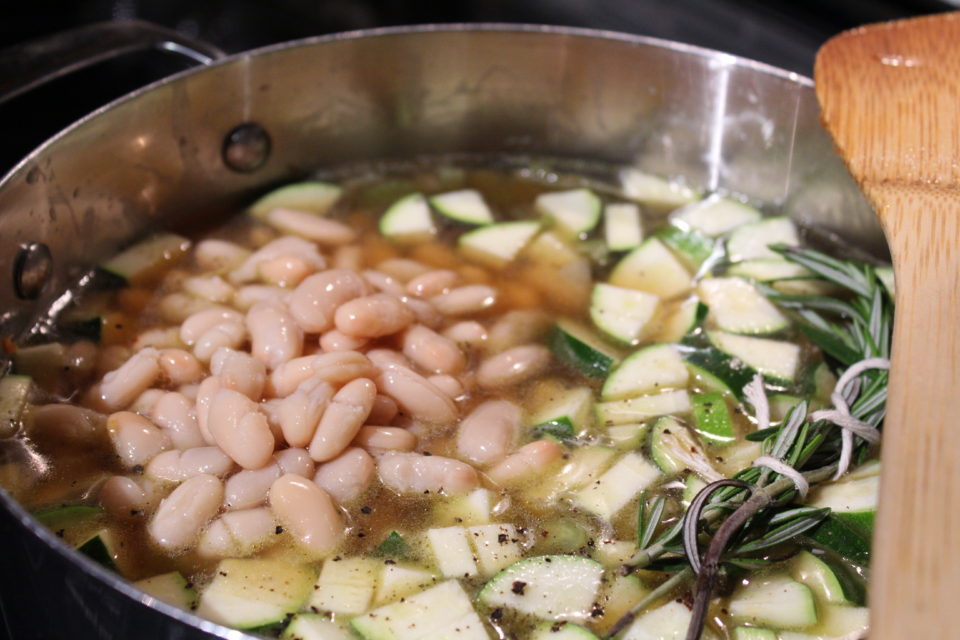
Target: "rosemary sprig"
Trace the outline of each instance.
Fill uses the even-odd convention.
[[[645,494],[641,495],[638,522],[638,550],[625,566],[625,571],[657,566],[657,562],[685,560],[687,567],[677,572],[614,625],[607,637],[612,638],[628,627],[640,612],[660,597],[676,589],[696,575],[693,615],[686,640],[698,640],[722,563],[746,567],[757,560],[750,555],[796,539],[830,515],[828,510],[793,505],[799,494],[794,480],[765,467],[744,468],[731,478],[707,485],[696,497],[681,520],[668,527],[663,524],[664,498],[658,497],[648,502]],[[784,258],[807,268],[817,276],[850,292],[847,300],[821,296],[784,294],[771,288],[760,287],[765,295],[793,315],[800,330],[831,359],[838,374],[864,360],[889,357],[893,316],[893,301],[870,265],[841,260],[811,249],[773,246]],[[750,440],[761,440],[763,453],[796,469],[811,486],[829,479],[845,467],[843,439],[852,441],[852,459],[861,460],[872,445],[826,420],[813,417],[806,401],[792,408],[780,425],[751,435]],[[885,369],[868,369],[857,374],[853,384],[847,386],[840,399],[853,418],[872,427],[879,427],[884,417],[888,375]],[[699,546],[705,536],[710,540],[701,559]],[[685,554],[676,553],[681,544]]]

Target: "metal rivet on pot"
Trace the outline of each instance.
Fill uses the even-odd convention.
[[[245,173],[254,171],[262,166],[266,162],[271,150],[270,136],[258,123],[248,122],[239,125],[229,132],[225,138],[222,150],[222,155],[225,165],[235,171]]]
[[[33,242],[21,244],[18,249],[13,265],[13,285],[15,293],[20,299],[29,300],[38,298],[52,272],[52,256],[50,250],[45,244]]]

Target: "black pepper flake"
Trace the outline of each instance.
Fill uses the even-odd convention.
[[[430,456],[434,455],[432,453],[428,451],[424,451],[423,454],[425,456]]]
[[[132,468],[132,472],[135,474],[139,474],[143,473],[144,469],[143,465],[137,464]]]
[[[364,506],[359,510],[364,514],[369,514],[373,511],[372,510],[369,506]]]
[[[338,555],[339,556],[335,556],[333,559],[334,562],[338,562],[342,560],[342,557]]]
[[[551,563],[552,561],[552,559],[548,557],[545,557],[544,560],[547,563]]]
[[[364,538],[366,534],[363,532],[359,532],[357,535],[358,538]]]
[[[513,581],[511,588],[511,592],[517,595],[524,595],[524,593],[527,583],[523,581]]]
[[[55,535],[58,537],[63,538],[65,534],[65,530],[64,529],[60,529],[55,532]]]
[[[498,534],[497,538],[498,542],[502,545],[507,543],[508,541],[508,536],[505,534]]]
[[[494,622],[499,622],[503,617],[503,608],[495,608],[490,614],[490,619]]]
[[[595,604],[593,608],[590,613],[591,617],[597,618],[602,616],[604,612],[603,608],[596,604]]]
[[[218,572],[220,576],[226,577],[228,576],[227,572],[221,571],[219,572]]]
[[[384,562],[385,565],[395,565],[396,563],[396,561],[392,559],[386,559]]]
[[[275,534],[278,535],[282,534],[284,530],[283,527],[278,525],[278,526],[275,527]]]

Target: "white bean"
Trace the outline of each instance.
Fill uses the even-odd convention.
[[[214,327],[225,322],[242,323],[244,319],[243,315],[236,310],[221,306],[217,306],[192,314],[184,321],[180,328],[180,338],[183,343],[192,347],[201,337],[205,333]]]
[[[315,469],[315,464],[309,455],[308,450],[301,448],[289,448],[278,452],[273,456],[277,464],[283,474],[293,474],[308,478],[314,475]]]
[[[405,283],[415,278],[423,275],[431,271],[430,268],[417,261],[405,258],[390,258],[379,263],[376,267],[377,270],[397,280]]]
[[[397,427],[379,426],[363,426],[353,440],[352,445],[361,448],[378,453],[392,450],[401,451],[411,451],[416,447],[417,439],[415,435],[406,429]]]
[[[225,509],[243,509],[257,506],[265,503],[271,484],[282,475],[279,465],[275,463],[260,469],[252,470],[241,470],[227,479],[225,486],[224,505]]]
[[[430,302],[409,296],[403,296],[400,300],[413,314],[418,323],[432,329],[440,327],[444,323],[445,318]]]
[[[242,394],[229,389],[220,389],[212,398],[210,404],[207,425],[217,445],[231,458],[244,469],[257,469],[263,467],[270,461],[275,445],[275,440],[267,422],[266,416],[259,411],[258,405]]]
[[[475,321],[461,321],[451,326],[444,331],[443,335],[458,344],[473,347],[478,347],[484,344],[488,337],[487,330],[479,323]]]
[[[269,285],[289,289],[295,287],[307,277],[318,270],[309,261],[297,255],[291,255],[272,258],[260,262],[257,268],[258,278]]]
[[[221,348],[216,351],[211,359],[210,366],[211,372],[219,377],[222,388],[232,389],[244,394],[252,400],[259,401],[263,393],[266,381],[266,367],[262,361],[245,352],[227,348]]]
[[[162,374],[171,385],[176,386],[195,383],[202,379],[204,374],[202,366],[195,356],[185,350],[174,348],[159,351],[159,363]]]
[[[273,370],[288,361],[301,355],[303,347],[303,331],[283,303],[277,300],[259,302],[249,310],[246,317],[246,322],[251,338],[251,353],[266,363],[268,369]]]
[[[309,379],[316,373],[313,366],[320,356],[316,355],[298,357],[284,363],[270,373],[266,391],[268,396],[284,398],[294,392],[300,384]]]
[[[222,271],[232,269],[243,263],[249,256],[251,252],[239,245],[228,241],[216,239],[206,239],[197,244],[194,254],[198,266],[207,271]]]
[[[247,311],[258,302],[275,299],[279,299],[288,294],[289,291],[281,287],[269,285],[248,285],[239,289],[234,296],[233,303],[236,308],[242,311]]]
[[[293,474],[287,474],[276,480],[270,488],[269,498],[270,506],[278,520],[303,549],[318,557],[326,556],[334,549],[344,535],[345,529],[342,516],[328,493],[309,480]]]
[[[266,261],[287,256],[296,256],[311,266],[314,271],[322,270],[325,266],[325,262],[314,243],[295,237],[287,236],[270,241],[251,255],[239,266],[229,273],[230,281],[238,284],[253,281],[258,277],[260,264]]]
[[[197,545],[197,552],[202,558],[237,558],[250,556],[262,550],[278,538],[275,517],[270,509],[262,507],[228,512],[213,521],[203,532]]]
[[[159,306],[160,314],[163,320],[172,324],[180,324],[194,314],[217,307],[214,303],[179,292],[175,292],[164,296],[160,299]]]
[[[563,449],[555,442],[548,440],[538,440],[525,445],[490,469],[487,473],[488,477],[494,482],[503,485],[513,484],[543,473],[551,464],[562,457]]]
[[[348,244],[356,238],[356,233],[348,226],[342,223],[311,212],[294,209],[278,208],[270,211],[264,219],[267,223],[286,233],[294,234],[311,240],[323,246],[334,246]]]
[[[448,291],[429,299],[439,312],[445,315],[464,315],[476,313],[490,307],[496,303],[497,297],[497,290],[486,285],[466,285]]]
[[[450,375],[432,375],[426,379],[437,388],[443,392],[452,399],[456,400],[459,397],[464,394],[464,386],[457,378]]]
[[[424,370],[436,373],[456,374],[463,370],[466,364],[466,359],[464,354],[455,342],[421,325],[414,325],[404,332],[402,340],[402,347],[404,355]]]
[[[412,369],[415,365],[400,352],[392,349],[379,348],[370,350],[366,354],[367,358],[377,367],[381,369],[388,365],[396,365]]]
[[[453,271],[449,270],[433,270],[410,279],[406,286],[407,292],[412,295],[423,298],[431,298],[449,291],[456,283],[458,279],[458,275]]]
[[[464,418],[458,428],[457,437],[457,450],[460,455],[475,464],[484,465],[503,460],[513,447],[519,432],[521,420],[521,411],[515,404],[504,400],[491,400],[480,404]]]
[[[343,269],[355,271],[360,271],[363,267],[363,248],[357,245],[345,245],[336,248],[332,257],[333,267],[337,269]]]
[[[525,309],[511,311],[504,314],[493,324],[489,331],[486,346],[491,352],[496,353],[520,345],[532,342],[542,337],[552,325],[553,321],[547,314],[538,310]]]
[[[197,423],[197,413],[194,403],[179,392],[168,392],[154,405],[151,417],[154,423],[161,427],[170,439],[174,447],[181,450],[203,446],[206,442]]]
[[[169,448],[171,444],[167,435],[147,419],[135,413],[123,411],[111,415],[107,421],[107,430],[116,451],[124,465],[128,468],[144,465],[157,454]]]
[[[379,293],[351,300],[341,305],[334,314],[336,328],[347,335],[366,338],[374,338],[393,334],[410,325],[415,318],[411,310],[396,298],[388,294]]]
[[[111,517],[122,520],[128,520],[141,515],[147,502],[147,494],[133,479],[123,476],[112,476],[101,485],[98,495],[98,502]]]
[[[347,335],[335,329],[330,329],[322,334],[320,338],[319,344],[324,352],[345,351],[355,351],[363,347],[368,343],[367,339]]]
[[[277,419],[285,441],[292,447],[304,447],[310,444],[331,398],[334,393],[333,387],[319,378],[315,377],[304,382],[291,394],[281,400],[278,405],[277,412]]]
[[[386,395],[378,394],[374,400],[368,420],[370,422],[377,424],[386,425],[390,424],[397,415],[399,411],[397,404],[393,399]]]
[[[330,460],[336,457],[349,445],[368,417],[378,389],[372,380],[361,378],[347,384],[336,393],[324,412],[311,441],[309,447],[310,456],[316,461],[321,462]]]
[[[219,479],[211,475],[201,474],[188,479],[180,485],[166,498],[162,501],[147,528],[149,534],[156,544],[168,552],[180,550],[190,546],[197,538],[202,528],[216,515],[223,497],[223,485]]]
[[[338,307],[347,301],[369,294],[372,290],[369,284],[356,272],[343,269],[332,269],[308,277],[291,293],[288,303],[291,313],[303,330],[309,333],[321,333],[333,327],[335,313]]]
[[[150,388],[144,391],[129,405],[128,410],[144,415],[149,415],[158,401],[166,392],[161,389]]]
[[[347,503],[357,498],[369,485],[373,478],[376,466],[372,457],[363,449],[352,447],[347,449],[337,457],[325,463],[318,466],[314,480],[317,485],[328,492],[339,504]]]
[[[202,334],[195,344],[193,352],[197,359],[205,363],[209,362],[215,352],[221,348],[238,349],[245,341],[247,331],[242,322],[227,321],[214,326]]]
[[[186,278],[183,282],[183,289],[188,293],[196,297],[216,303],[228,303],[232,298],[235,291],[233,286],[226,282],[223,278],[218,275],[210,276],[197,276]]]
[[[372,285],[372,287],[381,292],[399,298],[403,297],[406,293],[403,284],[390,276],[379,271],[373,270],[365,270],[362,274],[365,280]]]
[[[107,416],[98,412],[75,405],[65,404],[48,404],[32,408],[30,414],[30,429],[29,433],[32,438],[42,439],[57,445],[68,444],[73,445],[98,443],[104,434]]]
[[[468,464],[454,459],[438,456],[428,456],[417,453],[397,452],[388,452],[378,460],[378,470],[381,481],[390,488],[401,493],[437,493],[449,495],[468,493],[479,485],[479,478],[475,469]]]
[[[381,373],[375,380],[379,391],[394,399],[402,410],[413,418],[435,424],[450,424],[455,420],[458,414],[456,406],[449,396],[411,369],[393,364],[386,364],[381,367]]]
[[[146,330],[138,335],[133,344],[133,350],[139,351],[147,347],[152,347],[157,349],[178,348],[183,346],[180,336],[180,331],[179,327],[165,327]]]
[[[184,451],[174,450],[166,451],[156,456],[146,465],[145,474],[150,477],[167,482],[180,482],[191,477],[202,474],[207,474],[223,478],[233,470],[233,461],[216,446],[208,446],[189,449]]]
[[[204,441],[209,444],[215,444],[215,441],[208,427],[208,421],[210,405],[213,398],[222,388],[222,384],[217,376],[209,376],[200,384],[195,403],[197,424]]]
[[[476,378],[479,385],[483,388],[503,388],[518,384],[540,373],[548,366],[551,356],[550,352],[546,347],[539,345],[526,345],[511,348],[484,361],[478,368]]]
[[[118,410],[129,406],[141,393],[149,388],[156,380],[160,373],[159,352],[155,349],[148,347],[136,353],[128,360],[118,368],[105,375],[99,387],[99,398],[105,407],[111,410]]]

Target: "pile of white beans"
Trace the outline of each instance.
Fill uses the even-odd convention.
[[[462,494],[482,485],[498,488],[529,480],[563,455],[561,447],[549,440],[523,442],[521,409],[506,397],[550,368],[552,354],[537,342],[550,322],[542,311],[516,310],[491,314],[500,292],[494,285],[466,283],[457,271],[434,268],[408,258],[392,257],[364,270],[365,253],[358,233],[342,222],[284,208],[266,217],[275,230],[259,229],[266,236],[256,251],[219,238],[200,241],[190,258],[197,269],[169,274],[164,297],[154,304],[165,323],[142,331],[131,347],[109,346],[99,353],[101,375],[78,406],[61,404],[42,406],[34,411],[35,429],[58,430],[72,439],[97,428],[98,415],[106,415],[106,432],[126,474],[110,477],[99,488],[99,503],[117,521],[145,520],[149,539],[170,556],[193,550],[206,559],[254,555],[277,541],[281,529],[310,556],[321,558],[335,551],[351,527],[351,510],[376,482],[398,494]],[[441,433],[450,436],[449,456],[422,454],[422,442]]]

